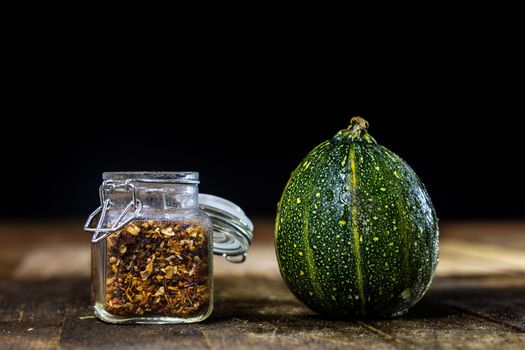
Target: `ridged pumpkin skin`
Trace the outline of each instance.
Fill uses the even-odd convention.
[[[428,193],[414,171],[397,155],[377,143],[366,131],[369,123],[358,117],[352,119],[350,127],[337,133],[333,139],[323,142],[308,154],[292,174],[279,203],[276,224],[276,254],[283,279],[296,297],[316,312],[343,318],[367,318],[396,316],[404,313],[422,297],[430,285],[438,261],[439,239],[437,218]]]

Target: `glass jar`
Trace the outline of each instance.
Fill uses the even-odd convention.
[[[92,213],[84,227],[86,231],[92,232],[92,292],[95,314],[101,320],[112,323],[186,323],[203,321],[211,314],[213,307],[213,253],[220,254],[232,262],[243,262],[252,237],[253,226],[242,210],[234,204],[221,198],[209,195],[198,195],[199,174],[195,172],[110,172],[103,174],[103,182],[100,188],[101,206]]]

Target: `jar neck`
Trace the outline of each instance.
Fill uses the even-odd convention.
[[[136,189],[137,199],[141,202],[143,210],[161,210],[194,209],[198,208],[198,184],[176,183],[170,183],[142,182],[138,181],[133,183]],[[107,198],[111,200],[113,206],[118,207],[125,207],[132,199],[132,192],[124,188],[116,188],[106,193]]]

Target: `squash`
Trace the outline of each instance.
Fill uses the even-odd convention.
[[[320,144],[307,155],[292,174],[280,199],[276,221],[275,244],[277,258],[282,277],[295,296],[310,308],[318,313],[344,318],[380,318],[402,315],[422,297],[430,286],[438,260],[439,234],[436,214],[426,189],[413,170],[397,155],[377,143],[367,131],[369,125],[363,118],[353,117],[348,128],[340,131],[331,139]]]

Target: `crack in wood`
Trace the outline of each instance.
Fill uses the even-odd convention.
[[[210,339],[206,330],[202,329],[201,328],[201,332],[204,338],[204,342],[207,348],[211,350],[215,350],[217,349],[213,344]]]
[[[407,343],[392,335],[385,332],[378,328],[373,326],[368,323],[361,321],[357,321],[357,323],[372,332],[384,339],[391,342],[411,348],[414,348],[412,344]]]
[[[446,302],[438,302],[444,306],[461,312],[471,317],[471,318],[475,318],[505,326],[517,331],[520,333],[525,333],[525,326],[520,326],[509,323],[502,320],[497,319],[481,312],[476,311],[450,303]]]
[[[68,313],[64,312],[60,324],[59,328],[58,333],[55,337],[55,343],[56,349],[60,349],[61,348],[62,338],[63,331],[67,314]]]

